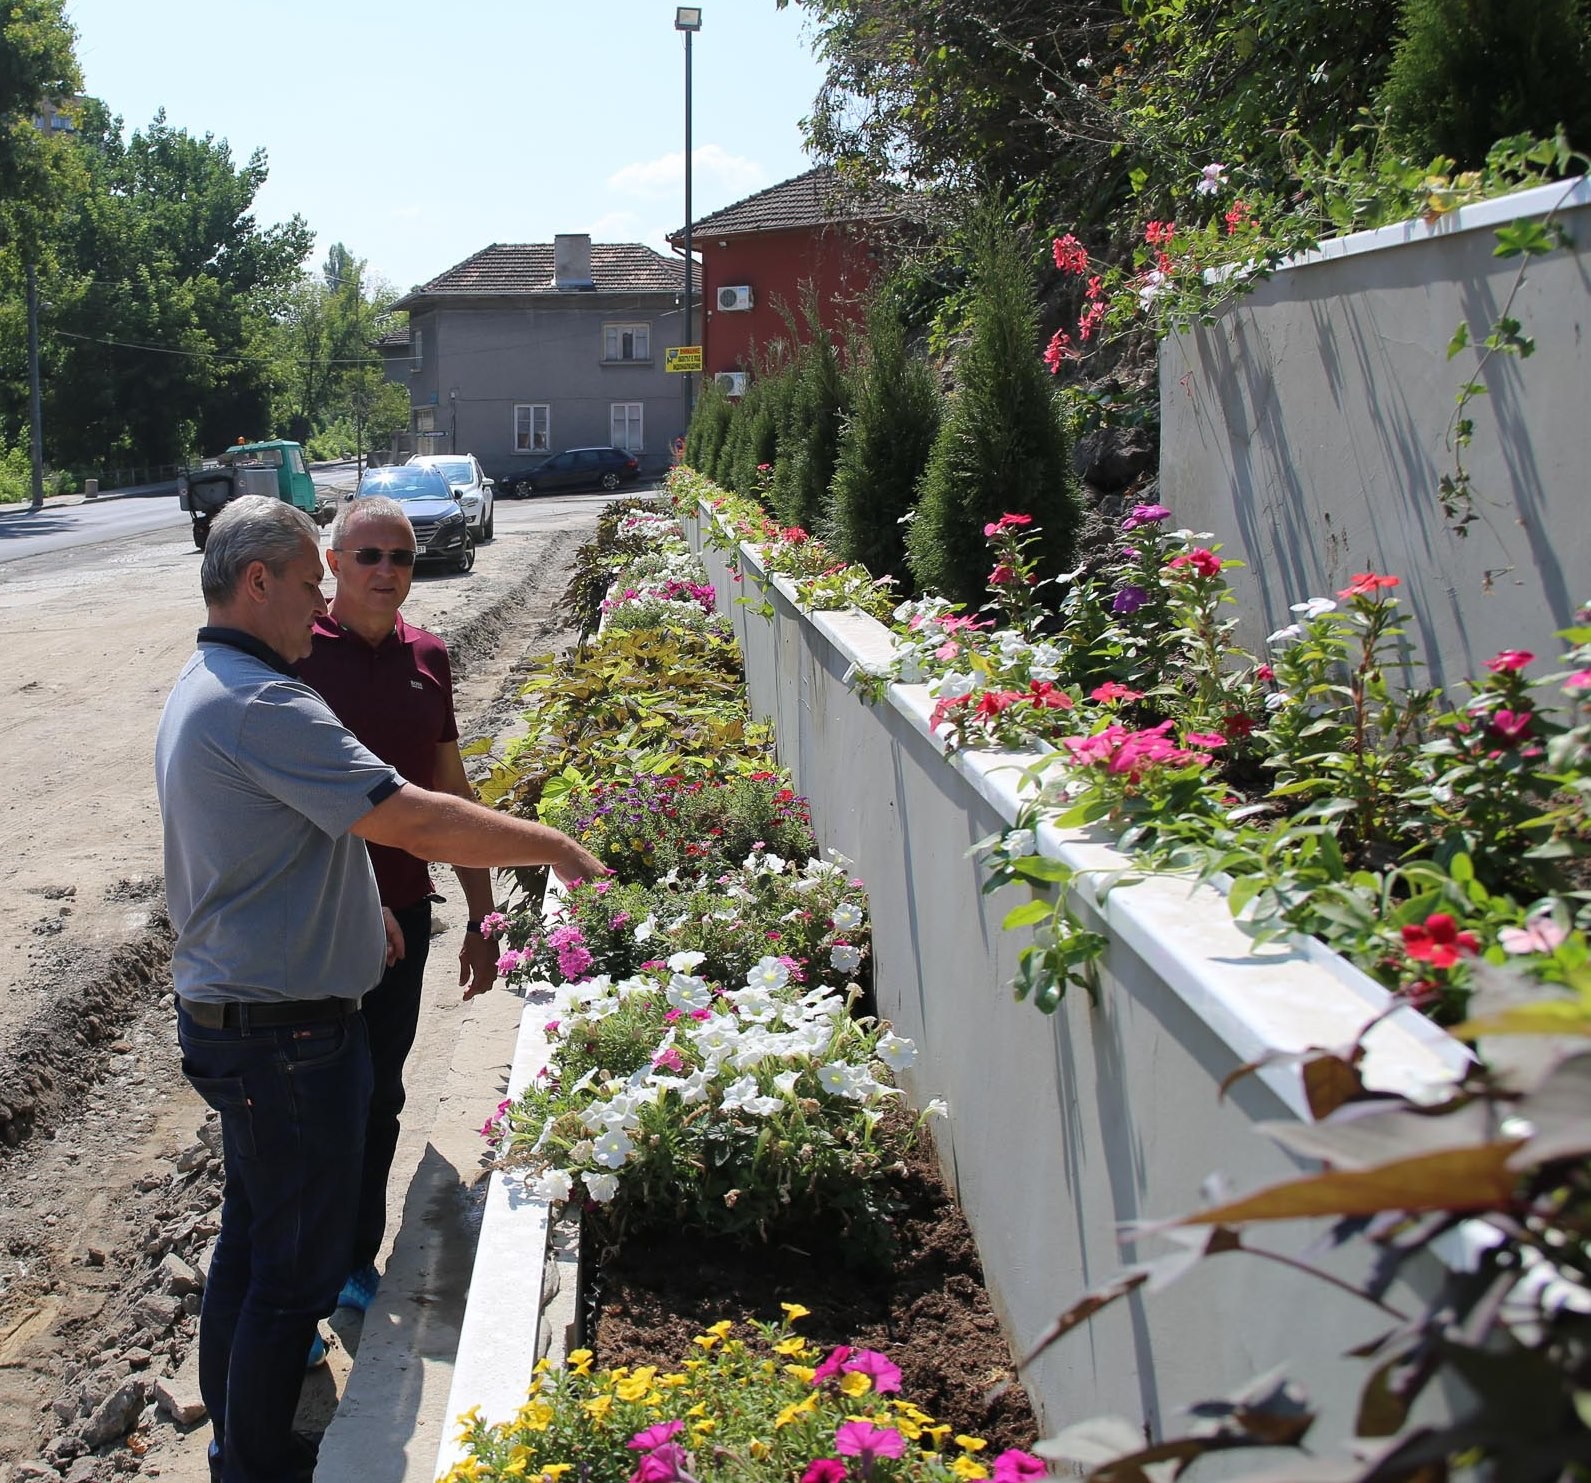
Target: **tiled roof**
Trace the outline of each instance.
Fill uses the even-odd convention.
[[[553,281],[554,247],[552,243],[492,244],[414,290],[393,307],[404,308],[413,300],[435,296],[557,294]],[[591,245],[591,275],[598,293],[680,292],[683,288],[683,263],[636,242]]]
[[[763,190],[692,223],[693,236],[729,235],[876,219],[894,215],[899,211],[892,197],[875,191],[860,191],[846,182],[832,166],[819,166],[798,176]],[[682,228],[669,235],[671,243],[683,237]]]

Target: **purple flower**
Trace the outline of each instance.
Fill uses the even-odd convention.
[[[1126,532],[1145,525],[1156,524],[1170,518],[1172,512],[1167,507],[1157,504],[1142,504],[1134,507],[1130,515],[1123,520],[1121,528]]]
[[[1126,584],[1118,590],[1112,602],[1112,612],[1124,616],[1134,614],[1148,602],[1149,596],[1146,590],[1136,585]]]

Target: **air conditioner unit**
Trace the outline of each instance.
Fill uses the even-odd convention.
[[[744,397],[747,388],[748,374],[742,370],[733,372],[719,372],[715,374],[715,384],[718,390],[731,397]]]
[[[746,285],[720,287],[717,291],[717,306],[720,311],[729,312],[750,310],[753,306],[753,296],[751,287]]]

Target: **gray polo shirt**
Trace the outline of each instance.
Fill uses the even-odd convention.
[[[385,967],[385,940],[377,891],[365,844],[349,828],[405,782],[401,775],[361,745],[310,687],[295,679],[270,647],[234,630],[206,629],[166,702],[155,741],[156,783],[163,824],[168,907],[178,938],[172,961],[176,991],[189,1000],[251,1002],[360,996],[379,982]]]

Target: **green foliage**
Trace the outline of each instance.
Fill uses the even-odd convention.
[[[1464,168],[1480,166],[1498,138],[1525,133],[1550,136],[1559,127],[1577,144],[1591,143],[1591,97],[1584,83],[1591,66],[1591,7],[1583,0],[1411,0],[1401,0],[1398,40],[1378,102],[1386,115],[1390,143],[1416,160],[1447,155]]]
[[[74,94],[81,91],[82,81],[73,47],[76,32],[64,12],[63,0],[9,0],[0,14],[0,246],[21,242],[26,255],[37,258],[46,241],[44,223],[60,205],[73,184],[67,135],[34,127],[33,117],[43,101],[67,109]]]
[[[0,441],[0,504],[18,503],[32,499],[31,462],[27,446],[23,442],[11,447]],[[46,494],[61,494],[74,492],[77,486],[68,474],[45,469],[44,486]]]
[[[778,453],[778,432],[796,384],[793,367],[785,364],[753,376],[735,412],[737,436],[724,484],[742,496],[760,500],[766,497],[767,481],[765,471],[773,466]]]
[[[906,329],[892,296],[880,293],[868,311],[864,355],[853,375],[853,409],[842,434],[830,499],[829,516],[819,532],[843,560],[860,564],[876,575],[907,579],[904,520],[915,504],[918,486],[939,429],[941,398],[931,367],[909,349]]]
[[[849,408],[850,393],[833,336],[819,321],[816,302],[808,302],[806,313],[809,338],[797,347],[790,375],[791,385],[778,422],[771,501],[774,513],[787,525],[815,533],[826,512],[828,493],[838,454],[842,422]]]
[[[1013,233],[993,208],[985,208],[974,231],[974,284],[966,342],[956,362],[956,389],[936,439],[923,482],[920,502],[907,537],[908,560],[917,586],[972,608],[982,599],[988,569],[984,527],[1009,512],[1033,516],[1044,538],[1038,564],[1042,577],[1059,575],[1069,561],[1080,513],[1067,436],[1048,377],[1037,355],[1037,310],[1026,258]]]
[[[733,409],[731,401],[718,387],[715,381],[707,381],[702,387],[686,434],[685,462],[712,477],[711,472],[728,431]]]

